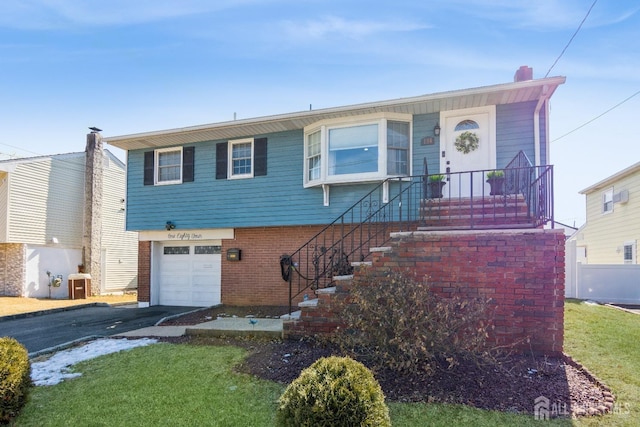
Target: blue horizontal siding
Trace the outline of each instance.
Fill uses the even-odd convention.
[[[413,123],[413,175],[419,175],[423,174],[424,166],[424,159],[427,160],[429,174],[434,174],[439,172],[440,165],[439,150],[440,145],[439,137],[434,137],[434,128],[439,122],[439,113],[430,113],[432,114],[415,115]],[[425,137],[433,137],[435,142],[431,145],[422,145],[422,139]]]
[[[267,162],[267,175],[246,179],[215,179],[216,158],[216,143],[227,141],[210,141],[184,145],[195,147],[194,181],[175,185],[143,186],[144,152],[150,150],[136,150],[128,152],[127,211],[127,229],[137,231],[162,230],[167,221],[173,221],[178,229],[225,228],[326,224],[332,222],[378,184],[332,185],[330,191],[330,206],[323,206],[323,193],[321,187],[303,188],[303,129],[250,137],[268,137]],[[504,167],[522,148],[533,160],[533,113],[535,102],[497,106],[497,167]],[[413,129],[412,175],[423,174],[423,159],[427,158],[429,173],[439,172],[439,137],[433,136],[433,129],[439,122],[439,112],[414,116]],[[424,137],[434,137],[433,145],[421,145]]]
[[[533,163],[535,157],[534,135],[533,131],[534,125],[533,120],[533,116],[536,106],[536,102],[520,102],[522,103],[499,105],[496,108],[496,164],[498,168],[505,167],[515,156],[522,149]]]
[[[145,150],[130,151],[128,159],[128,188],[127,229],[137,231],[162,229],[168,220],[174,222],[178,228],[186,229],[321,224],[332,221],[373,188],[374,184],[342,185],[332,186],[330,192],[331,206],[323,207],[323,193],[321,188],[303,188],[303,131],[299,130],[268,135],[267,175],[248,179],[215,180],[215,144],[222,141],[212,141],[195,144],[195,181],[175,185],[143,186],[143,159]]]

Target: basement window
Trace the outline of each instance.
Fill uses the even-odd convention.
[[[636,246],[635,242],[626,242],[623,247],[623,260],[625,264],[635,264],[636,256]]]

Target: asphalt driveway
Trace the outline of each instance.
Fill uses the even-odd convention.
[[[195,307],[154,306],[146,308],[138,308],[136,304],[113,306],[95,306],[50,313],[42,315],[8,320],[0,318],[0,336],[7,336],[15,338],[26,347],[30,355],[87,337],[104,337],[154,325],[162,318],[195,310]]]

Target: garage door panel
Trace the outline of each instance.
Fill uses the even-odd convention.
[[[163,247],[160,265],[160,305],[209,306],[221,303],[221,261],[220,246],[198,244],[187,246],[175,246],[168,244]]]
[[[208,292],[200,292],[194,291],[191,296],[193,301],[200,301],[201,303],[197,305],[210,306],[215,305],[220,303],[219,299],[216,293],[212,291]]]
[[[164,289],[160,296],[160,305],[191,306],[191,294],[184,290],[175,289],[173,290],[168,289]]]
[[[163,260],[161,267],[161,273],[185,273],[189,272],[191,265],[190,259],[182,257],[180,260],[172,259],[168,256],[164,255]]]

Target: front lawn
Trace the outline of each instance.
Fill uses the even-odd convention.
[[[38,387],[32,390],[31,399],[16,422],[20,426],[270,426],[275,413],[275,403],[283,390],[283,386],[242,375],[232,373],[232,367],[240,362],[247,352],[237,347],[221,347],[166,344],[162,343],[104,356],[76,365],[76,370],[83,373],[81,377],[52,386]]]
[[[70,425],[115,426],[272,426],[278,397],[285,388],[281,385],[234,372],[232,368],[246,356],[245,350],[235,347],[180,345],[163,343],[105,356],[76,365],[82,376],[54,386],[34,388],[29,402],[16,422],[16,426],[66,426]],[[467,425],[480,426],[601,425],[640,426],[640,381],[637,374],[640,368],[640,316],[626,313],[609,308],[568,302],[566,306],[565,350],[612,388],[617,400],[619,413],[594,419],[582,419],[578,421],[558,420],[551,422],[535,421],[532,416],[485,411],[458,405],[389,403],[393,426],[438,426]]]
[[[565,305],[565,351],[582,364],[593,374],[610,387],[616,398],[616,406],[613,414],[604,418],[608,426],[640,426],[640,315],[621,311],[613,308],[584,303],[574,300],[568,300]],[[603,418],[581,419],[581,425],[592,426],[602,425]]]

